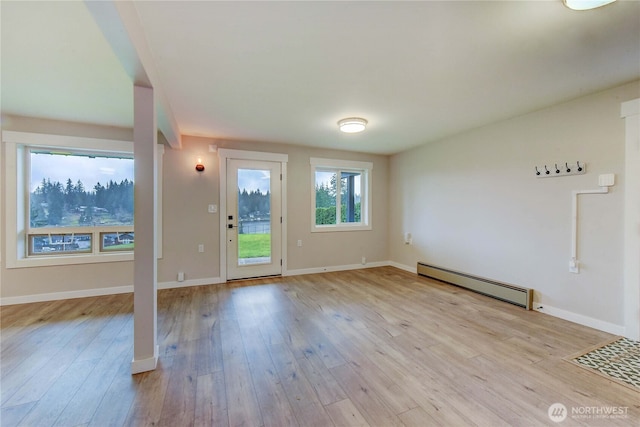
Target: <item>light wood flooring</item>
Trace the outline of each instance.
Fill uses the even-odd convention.
[[[611,335],[524,309],[390,267],[270,279],[158,291],[158,341],[161,351],[157,371],[131,376],[133,315],[131,294],[1,307],[1,376],[0,391],[2,426],[279,426],[467,426],[522,426],[555,425],[546,414],[551,403],[562,403],[568,408],[625,406],[628,415],[621,419],[569,418],[560,425],[640,425],[640,394],[561,359],[613,337]]]

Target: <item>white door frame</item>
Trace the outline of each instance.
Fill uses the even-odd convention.
[[[252,160],[227,159],[227,231],[226,238],[227,252],[227,280],[282,275],[282,212],[281,195],[282,191],[281,178],[281,163]],[[245,259],[241,263],[240,253],[240,231],[242,227],[242,220],[240,216],[240,174],[243,169],[246,173],[250,170],[257,170],[262,173],[269,171],[268,185],[269,211],[269,222],[270,226],[269,237],[269,258],[267,263],[264,259],[259,261],[255,259]],[[253,192],[256,188],[252,187],[242,190]]]
[[[235,150],[218,148],[219,166],[219,178],[220,228],[220,248],[219,252],[220,256],[220,278],[226,282],[227,278],[226,230],[227,224],[227,159],[252,160],[262,161],[281,162],[281,167],[282,179],[281,184],[282,188],[281,195],[282,229],[282,269],[283,275],[287,268],[287,178],[287,170],[288,154]]]
[[[625,337],[640,341],[640,98],[638,98],[621,104],[621,117],[625,119],[626,134],[625,139],[625,197],[624,220],[624,316]]]

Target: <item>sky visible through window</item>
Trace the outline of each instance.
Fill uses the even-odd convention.
[[[245,190],[248,192],[259,190],[262,194],[266,194],[270,188],[270,171],[268,170],[238,169],[238,187],[240,191]]]
[[[316,170],[315,177],[315,182],[316,186],[322,186],[331,187],[331,178],[336,175],[336,171],[332,170],[333,171],[328,171]],[[361,184],[359,179],[354,181],[354,194],[358,196],[361,194]]]
[[[75,186],[79,179],[87,191],[91,191],[98,182],[104,187],[111,180],[118,183],[126,179],[130,181],[134,181],[134,159],[129,159],[102,157],[92,157],[73,155],[66,155],[31,152],[31,170],[30,189],[32,193],[41,183],[44,178],[53,182],[59,182],[64,186],[69,178]]]

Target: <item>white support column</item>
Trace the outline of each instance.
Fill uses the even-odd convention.
[[[157,131],[154,92],[152,88],[134,86],[134,162],[135,166],[134,209],[135,244],[134,252],[134,354],[132,365],[132,374],[153,370],[156,368],[159,350],[156,343],[157,335],[157,258],[156,240],[157,218],[156,208],[157,190]]]
[[[640,341],[640,98],[621,104],[621,116],[625,119],[626,135],[625,162],[625,201],[624,236],[624,307],[625,337]]]

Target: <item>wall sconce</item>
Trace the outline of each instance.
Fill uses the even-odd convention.
[[[197,163],[195,167],[195,170],[199,172],[203,172],[205,170],[205,166],[202,164],[202,160],[203,159],[199,158],[197,159]]]

